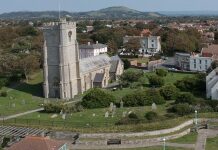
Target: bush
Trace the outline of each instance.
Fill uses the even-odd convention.
[[[2,91],[4,92],[1,92],[0,96],[4,97],[8,97],[6,96],[8,95],[6,91]]]
[[[129,94],[125,95],[122,99],[124,103],[124,104],[126,107],[130,107],[145,106],[152,105],[152,103],[155,103],[159,105],[160,104],[164,104],[165,102],[164,98],[160,95],[159,91],[155,89],[150,89],[146,90],[139,90],[134,93]]]
[[[173,85],[168,85],[161,87],[160,92],[161,96],[163,96],[165,100],[174,100],[175,99],[177,94],[178,94],[179,90],[180,89],[178,89]]]
[[[4,137],[2,141],[1,147],[4,148],[7,146],[10,141],[10,137]]]
[[[4,78],[0,79],[0,89],[5,86],[7,86],[9,84],[9,80],[7,78]]]
[[[161,77],[163,77],[167,76],[168,71],[164,69],[156,69],[156,74]]]
[[[49,113],[60,113],[61,111],[61,110],[65,109],[63,108],[64,106],[62,104],[58,103],[47,103],[49,104],[45,104],[44,107],[44,112]]]
[[[152,88],[153,86],[156,87],[160,87],[164,85],[164,79],[163,78],[156,75],[151,75],[153,76],[148,76],[149,83]]]
[[[124,68],[125,70],[130,68],[131,64],[129,60],[127,59],[122,59],[122,60],[124,64]]]
[[[181,104],[177,104],[172,107],[171,111],[181,116],[187,115],[194,112],[194,111],[191,106],[187,103],[183,103]]]
[[[151,112],[147,112],[145,115],[145,118],[150,121],[157,119],[158,116],[156,112],[150,111]]]
[[[196,104],[196,101],[194,96],[189,92],[181,92],[177,94],[175,103],[177,103],[175,104],[181,103]]]
[[[131,119],[138,119],[138,117],[135,113],[131,113],[127,116]]]
[[[109,107],[111,102],[115,103],[115,97],[112,95],[100,89],[96,88],[92,89],[90,89],[87,93],[82,99],[81,105],[86,108],[102,108]]]
[[[144,74],[142,70],[132,69],[128,69],[130,70],[126,70],[120,77],[120,80],[123,82],[134,83],[132,82],[137,82],[139,78],[143,77]]]

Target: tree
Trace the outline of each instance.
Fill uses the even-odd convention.
[[[141,47],[140,43],[140,39],[138,38],[134,38],[130,39],[126,44],[125,42],[124,46],[127,52],[130,52],[134,55],[136,55]]]
[[[160,87],[164,85],[164,79],[163,78],[156,75],[151,75],[153,76],[148,76],[149,83],[152,88],[153,86],[156,87]]]
[[[156,69],[156,74],[161,77],[163,77],[167,76],[168,71],[165,69]]]
[[[122,59],[122,60],[124,64],[124,68],[125,70],[130,68],[131,64],[129,60],[127,59]]]
[[[113,40],[109,40],[107,44],[108,46],[108,52],[113,55],[117,54],[118,50],[118,48],[117,43]]]
[[[163,96],[165,100],[174,100],[175,99],[177,94],[178,94],[179,90],[180,89],[178,89],[173,85],[168,85],[161,87],[160,92],[161,96]]]
[[[98,108],[102,108],[109,107],[111,102],[115,103],[115,97],[112,95],[100,89],[96,88],[92,89],[90,89],[87,93],[82,99],[81,105],[86,108],[91,108],[89,109]]]
[[[121,82],[124,82],[122,81],[130,83],[137,82],[139,78],[141,78],[144,74],[142,70],[130,69],[128,70],[126,70],[120,77]]]
[[[20,60],[19,61],[19,66],[23,74],[24,74],[27,81],[28,83],[29,75],[40,67],[39,58],[38,58],[34,55],[22,55]]]
[[[191,106],[187,103],[181,103],[183,104],[178,104],[174,105],[171,109],[171,111],[177,114],[182,116],[187,115],[193,112],[193,110]]]
[[[189,92],[181,92],[177,94],[175,103],[178,104],[178,103],[182,103],[195,104],[196,102],[195,97]]]

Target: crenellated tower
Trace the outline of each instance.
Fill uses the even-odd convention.
[[[44,82],[44,94],[45,98],[52,98],[71,99],[76,95],[81,92],[81,82],[80,78],[79,59],[79,51],[78,44],[76,38],[76,22],[69,22],[65,19],[61,19],[57,22],[48,23],[44,25]]]

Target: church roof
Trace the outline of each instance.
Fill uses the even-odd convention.
[[[123,63],[123,62],[117,54],[116,56],[112,56],[111,59],[111,66],[110,71],[111,73],[115,73],[117,70],[117,68],[119,64],[120,61],[122,65]]]
[[[107,45],[98,43],[96,44],[92,44],[88,45],[90,44],[85,44],[79,45],[79,49],[99,49],[107,47]]]
[[[111,60],[109,56],[106,54],[102,54],[97,56],[85,58],[80,60],[80,73],[83,73],[81,74],[89,72],[96,70],[99,70],[97,69],[110,65],[110,60]]]

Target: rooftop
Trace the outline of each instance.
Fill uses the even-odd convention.
[[[107,45],[98,43],[94,44],[92,44],[88,43],[90,44],[85,44],[79,45],[79,49],[99,49],[107,47]]]

